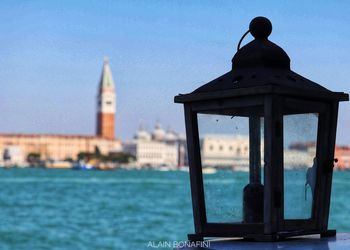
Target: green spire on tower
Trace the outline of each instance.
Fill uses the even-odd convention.
[[[101,77],[99,87],[101,91],[104,88],[113,88],[114,90],[114,83],[111,71],[109,64],[109,60],[108,57],[105,57],[104,60],[103,69]]]

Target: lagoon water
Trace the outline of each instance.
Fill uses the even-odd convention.
[[[172,171],[167,172],[146,170],[84,171],[45,169],[0,169],[0,249],[116,249],[120,250],[133,249],[152,249],[147,247],[152,242],[182,240],[186,239],[186,234],[193,232],[193,227],[188,172]],[[350,172],[335,172],[334,179],[330,220],[330,227],[335,228],[340,232],[350,232],[350,202],[348,190],[350,190]],[[224,173],[220,172],[210,175],[210,182],[227,186],[234,185],[234,177],[239,176],[233,172]]]

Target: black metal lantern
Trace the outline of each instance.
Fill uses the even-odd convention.
[[[175,96],[175,102],[184,104],[191,188],[195,233],[189,235],[189,240],[202,240],[206,237],[237,237],[265,241],[272,241],[293,236],[312,234],[321,234],[321,236],[333,236],[336,230],[328,230],[328,224],[338,107],[339,101],[348,101],[348,94],[341,92],[333,92],[297,74],[290,69],[290,59],[284,50],[267,39],[273,27],[267,18],[257,17],[250,22],[249,31],[255,39],[238,50],[232,60],[232,70],[188,94]],[[212,175],[205,174],[207,167],[219,167],[223,169]]]

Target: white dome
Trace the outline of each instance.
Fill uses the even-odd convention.
[[[165,136],[165,140],[168,141],[176,141],[178,139],[177,134],[173,131],[172,130],[168,130]]]
[[[154,140],[158,140],[159,141],[164,140],[165,136],[165,132],[161,127],[160,123],[157,122],[157,123],[154,130],[153,129],[152,137]]]
[[[140,127],[136,134],[134,138],[138,140],[149,140],[151,139],[151,135],[141,127]]]
[[[178,139],[182,141],[186,141],[186,135],[181,133],[181,134],[178,135]]]

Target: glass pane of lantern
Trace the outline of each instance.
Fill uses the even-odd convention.
[[[316,147],[317,137],[318,115],[313,113],[307,114],[285,115],[283,123],[284,123],[284,219],[307,219],[311,218],[313,199],[313,195],[316,179]]]
[[[263,118],[256,116],[250,118],[246,116],[240,116],[208,114],[198,114],[199,135],[201,148],[201,156],[203,172],[203,178],[207,218],[208,222],[224,223],[253,222],[263,222],[263,172],[261,169],[263,158]]]

